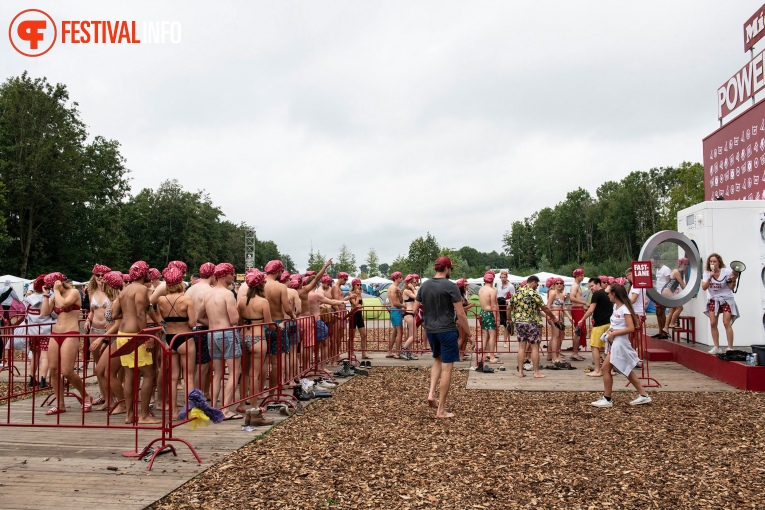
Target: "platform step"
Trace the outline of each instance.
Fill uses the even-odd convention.
[[[673,353],[667,350],[663,349],[653,348],[649,348],[647,351],[647,357],[649,361],[673,361]]]

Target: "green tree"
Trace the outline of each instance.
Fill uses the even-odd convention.
[[[666,229],[675,230],[678,228],[677,221],[677,213],[681,210],[704,201],[704,167],[699,163],[683,162],[680,166],[674,173],[674,185],[668,190],[668,199],[665,203],[662,212],[661,229]]]
[[[309,257],[307,270],[314,271],[318,272],[324,265],[326,261],[326,257],[323,256],[319,250],[315,253],[311,250]]]
[[[351,275],[356,275],[357,269],[355,255],[350,251],[346,244],[343,244],[340,248],[337,260],[333,264],[333,277],[340,272],[345,272]]]
[[[380,272],[379,269],[379,258],[377,253],[374,248],[370,248],[369,253],[368,251],[365,267],[363,266],[360,267],[361,271],[368,274],[368,277],[379,276]]]
[[[403,256],[399,254],[393,261],[390,265],[388,274],[391,275],[396,272],[399,271],[405,275],[414,272],[410,267],[408,258]],[[422,276],[423,276],[423,273],[418,273]]]
[[[408,265],[412,272],[422,275],[424,275],[427,267],[432,267],[440,251],[440,248],[435,238],[427,231],[425,238],[419,237],[410,244],[408,255]]]
[[[386,263],[380,263],[378,267],[380,275],[380,276],[387,277],[390,273],[390,265]]]
[[[7,188],[6,223],[13,240],[3,258],[6,269],[26,276],[28,269],[39,271],[52,268],[80,274],[95,257],[101,257],[99,250],[106,239],[85,243],[92,221],[98,223],[100,218],[112,216],[110,206],[122,200],[128,191],[127,172],[116,142],[97,137],[89,144],[85,142],[88,136],[75,102],[71,102],[66,88],[63,84],[50,85],[45,78],[31,79],[26,72],[19,77],[10,78],[0,86],[0,180]],[[89,237],[109,231],[102,225],[96,224]]]

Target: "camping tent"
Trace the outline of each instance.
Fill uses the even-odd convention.
[[[33,281],[11,275],[4,275],[0,277],[0,287],[4,286],[6,281],[10,281],[12,287],[16,292],[21,299],[25,298],[24,297],[25,291],[25,286]]]
[[[363,281],[362,279],[362,284],[372,285],[379,284],[389,284],[393,283],[393,281],[388,279],[376,276],[365,279]]]

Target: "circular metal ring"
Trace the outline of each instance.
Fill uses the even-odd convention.
[[[672,242],[684,250],[689,262],[690,273],[686,287],[673,296],[666,296],[661,294],[659,289],[652,288],[647,290],[648,297],[654,302],[667,308],[672,308],[686,304],[697,294],[700,287],[702,275],[702,263],[701,256],[695,244],[686,236],[676,231],[666,230],[657,233],[650,237],[644,244],[641,250],[639,260],[648,261],[661,243],[666,242]]]

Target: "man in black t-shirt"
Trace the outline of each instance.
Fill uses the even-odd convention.
[[[592,354],[592,358],[595,369],[586,375],[593,377],[602,377],[600,358],[600,350],[605,348],[606,342],[600,338],[610,329],[610,320],[613,309],[613,305],[604,289],[603,284],[599,278],[591,278],[588,283],[588,287],[592,293],[591,303],[583,318],[579,322],[580,327],[584,326],[585,322],[588,317],[593,316],[594,324],[591,330],[590,343]]]
[[[418,291],[413,312],[416,318],[420,306],[423,305],[423,323],[434,360],[431,370],[431,378],[428,399],[429,406],[436,409],[436,418],[452,418],[454,414],[445,410],[445,402],[450,386],[453,363],[460,360],[458,340],[457,320],[462,329],[467,332],[467,341],[471,340],[470,327],[462,305],[462,297],[456,284],[450,281],[452,266],[451,260],[445,256],[437,258],[434,265],[436,273],[435,277],[424,282]],[[437,386],[441,389],[437,403],[435,396]]]

